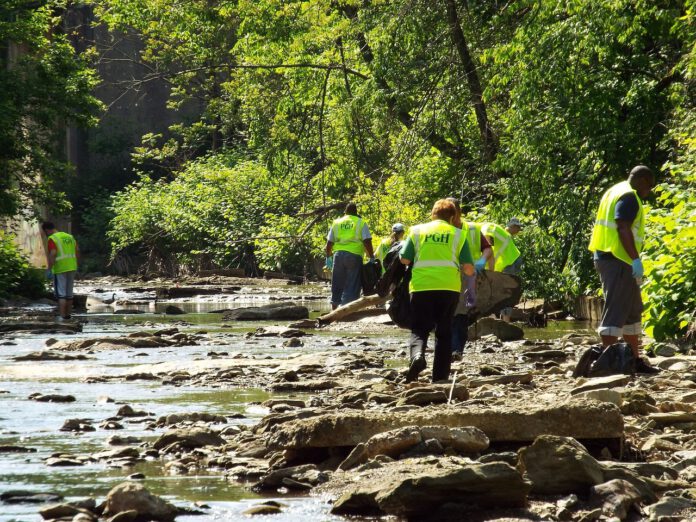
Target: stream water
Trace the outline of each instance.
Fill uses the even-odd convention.
[[[155,439],[159,434],[145,429],[143,421],[124,422],[125,429],[117,431],[98,429],[93,432],[75,434],[58,431],[67,418],[89,418],[96,424],[114,415],[122,403],[157,415],[194,411],[226,415],[243,414],[229,423],[253,424],[269,411],[258,403],[277,395],[255,388],[227,389],[180,386],[162,386],[158,381],[110,382],[85,383],[85,377],[121,372],[128,366],[174,360],[204,358],[209,351],[240,351],[240,333],[258,328],[262,323],[222,324],[220,314],[210,312],[217,309],[260,304],[273,298],[277,291],[270,289],[263,293],[221,301],[206,297],[184,302],[158,303],[154,311],[149,304],[122,306],[141,309],[147,313],[132,315],[113,315],[113,308],[91,304],[89,313],[78,316],[85,323],[84,332],[76,337],[121,335],[174,323],[183,331],[194,332],[201,330],[229,334],[229,344],[172,348],[127,349],[95,352],[87,360],[69,361],[15,362],[12,357],[45,349],[45,342],[50,337],[62,339],[76,336],[24,334],[0,336],[0,445],[16,445],[36,449],[34,453],[0,453],[0,492],[22,489],[38,492],[54,492],[63,495],[68,502],[91,496],[102,500],[110,489],[134,473],[142,473],[147,477],[142,482],[148,489],[178,505],[192,507],[194,502],[207,504],[204,516],[179,516],[181,522],[202,522],[243,519],[242,513],[262,497],[243,485],[226,481],[222,473],[207,472],[203,475],[168,475],[160,461],[148,461],[129,468],[111,468],[103,463],[91,463],[77,467],[47,467],[44,460],[55,453],[85,454],[113,449],[106,440],[113,435],[138,437],[144,441]],[[270,497],[287,505],[279,515],[259,516],[254,519],[281,521],[342,520],[330,515],[327,500],[313,496],[276,495]],[[41,520],[36,504],[0,504],[0,522],[32,522]],[[529,338],[555,338],[574,331],[587,331],[587,323],[557,322],[545,330],[533,329],[527,333]],[[270,338],[243,346],[258,356],[282,357],[287,351],[278,346],[278,340]],[[27,400],[35,392],[73,395],[77,401],[66,404],[46,403]],[[314,298],[305,302],[315,315],[328,309],[328,302]],[[166,304],[175,304],[186,311],[186,315],[166,316],[161,314]],[[94,288],[82,288],[82,292],[93,293]]]

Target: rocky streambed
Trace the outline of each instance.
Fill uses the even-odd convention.
[[[46,313],[6,310],[0,322],[0,493],[0,522],[44,520],[236,520],[251,516],[279,520],[407,519],[412,520],[690,520],[696,515],[696,359],[663,346],[652,362],[662,368],[661,374],[580,379],[570,377],[577,358],[595,339],[590,333],[529,331],[526,337],[547,339],[501,342],[494,323],[486,323],[485,335],[469,346],[463,361],[454,364],[451,382],[430,384],[424,374],[420,382],[404,384],[406,334],[379,315],[321,328],[287,304],[291,300],[312,316],[324,289],[275,283],[206,296],[206,302],[236,311],[224,314],[87,314],[79,317],[81,325],[53,323]],[[243,320],[239,308],[277,302],[293,319]],[[158,302],[156,306],[193,306],[197,298],[193,294]],[[104,294],[89,284],[90,298]],[[116,286],[111,294],[128,293]]]

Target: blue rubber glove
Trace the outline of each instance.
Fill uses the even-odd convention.
[[[474,265],[476,272],[477,273],[481,273],[485,270],[486,262],[487,260],[483,257],[480,258],[480,259],[476,261]]]
[[[637,258],[632,261],[632,276],[637,279],[639,279],[643,277],[644,273],[644,268],[640,258]]]
[[[53,275],[52,270],[47,268],[45,272],[45,276],[47,280],[51,280],[53,279]]]
[[[330,271],[333,269],[333,258],[331,255],[330,257],[326,257],[325,266],[326,269]]]
[[[377,261],[375,257],[371,257],[370,259],[369,257],[368,264],[375,264]]]

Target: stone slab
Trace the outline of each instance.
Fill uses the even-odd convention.
[[[619,409],[614,404],[580,400],[569,403],[548,406],[521,408],[483,408],[479,407],[463,409],[441,406],[425,407],[406,412],[390,412],[368,411],[325,414],[310,418],[283,423],[268,438],[268,446],[273,449],[290,449],[349,446],[353,447],[368,440],[376,434],[406,426],[424,426],[439,425],[451,427],[474,426],[483,431],[491,441],[532,441],[541,434],[549,434],[572,437],[578,439],[589,439],[620,438],[623,434],[623,418]]]

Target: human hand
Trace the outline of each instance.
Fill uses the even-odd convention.
[[[474,265],[469,263],[462,265],[462,269],[465,275],[470,276],[474,275],[475,271]]]
[[[333,257],[331,256],[327,256],[325,262],[325,268],[330,271],[333,269]]]
[[[483,257],[480,258],[480,259],[476,261],[474,265],[477,274],[478,273],[482,273],[485,269],[486,264],[487,260]]]
[[[51,280],[53,278],[53,274],[51,269],[49,268],[48,267],[45,271],[45,276],[47,280]]]
[[[637,279],[639,279],[643,277],[644,273],[644,268],[640,258],[637,258],[632,261],[632,276]]]

